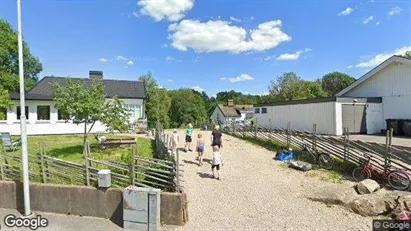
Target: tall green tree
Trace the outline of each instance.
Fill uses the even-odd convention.
[[[170,97],[168,95],[166,89],[160,89],[156,81],[150,71],[146,75],[139,76],[139,80],[145,83],[146,88],[147,92],[146,107],[146,114],[149,127],[154,127],[156,124],[156,122],[160,122],[165,128],[169,127],[169,122],[168,113],[171,103]]]
[[[347,74],[339,72],[333,72],[325,75],[323,77],[321,81],[322,88],[328,97],[329,96],[335,96],[336,94],[350,85],[354,82],[355,82],[355,78],[352,77]]]
[[[8,22],[0,18],[0,88],[10,91],[17,91],[19,88],[19,71],[18,48],[18,34],[16,30],[14,30]],[[38,75],[42,70],[42,65],[37,57],[33,57],[27,44],[24,40],[23,43],[23,54],[25,85],[26,90],[30,89],[38,80]]]
[[[277,77],[276,81],[271,81],[271,85],[269,87],[269,91],[270,95],[276,96],[279,100],[286,101],[301,99],[305,98],[304,93],[304,87],[303,80],[294,72],[287,72],[282,75]]]
[[[208,121],[208,118],[204,100],[200,95],[195,93],[190,89],[180,89],[171,92],[172,97],[170,110],[169,115],[171,119],[173,127],[178,127],[185,126],[190,123],[197,127],[202,125]]]
[[[123,103],[116,97],[110,100],[105,101],[104,86],[99,80],[93,81],[91,88],[86,87],[83,82],[67,79],[67,86],[61,86],[57,83],[53,85],[54,91],[54,97],[55,107],[58,109],[62,116],[68,120],[72,120],[77,124],[84,124],[83,146],[86,143],[88,135],[96,122],[100,121],[113,130],[126,131],[122,129],[128,128],[129,114],[128,110],[123,107]],[[88,129],[86,125],[90,125]]]
[[[404,57],[411,59],[411,50],[406,52],[405,53],[403,56]]]

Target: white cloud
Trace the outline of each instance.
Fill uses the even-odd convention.
[[[194,0],[140,0],[137,4],[141,7],[140,12],[141,14],[150,16],[156,21],[160,21],[166,19],[169,21],[178,21],[185,17],[185,13],[193,8],[194,4]]]
[[[378,65],[387,59],[394,55],[404,55],[407,51],[411,50],[411,46],[405,46],[403,47],[395,50],[395,51],[388,53],[384,53],[378,54],[372,58],[367,61],[359,63],[355,65],[351,65],[347,67],[349,68],[354,68],[352,67],[361,68],[369,68],[374,67]]]
[[[400,14],[402,11],[402,9],[400,7],[396,6],[397,7],[393,7],[388,13],[389,16],[392,16]]]
[[[139,14],[137,12],[133,12],[132,15],[137,18],[139,17]]]
[[[366,17],[363,21],[363,24],[367,24],[373,20],[374,18],[375,17],[371,16],[367,18]]]
[[[300,58],[303,53],[309,52],[312,50],[308,48],[305,48],[307,49],[296,51],[298,52],[292,53],[287,53],[279,55],[276,59],[276,60],[283,61],[287,61],[296,60]]]
[[[202,88],[198,86],[193,86],[195,87],[190,88],[196,91],[201,92],[205,90],[203,89]]]
[[[160,89],[164,89],[164,87],[160,85],[157,87]]]
[[[105,58],[100,58],[99,61],[105,63],[105,62],[109,62],[109,59]]]
[[[130,60],[130,62],[129,60],[126,64],[130,66],[134,64],[133,61]]]
[[[257,28],[249,32],[250,39],[247,39],[247,31],[242,27],[230,25],[230,22],[219,20],[203,22],[196,20],[184,20],[179,23],[170,24],[169,29],[170,33],[169,38],[172,42],[171,45],[175,48],[182,51],[186,51],[190,48],[200,53],[203,52],[220,52],[227,51],[233,53],[238,53],[250,51],[262,51],[274,48],[283,42],[291,41],[291,37],[282,31],[282,24],[281,20],[270,21],[259,24]]]
[[[246,91],[246,92],[243,93],[246,95],[255,95],[260,96],[269,95],[269,92],[257,93],[251,93]]]
[[[193,58],[193,61],[196,62],[200,61],[201,57],[202,56],[197,56]]]
[[[380,23],[380,21],[379,21],[375,23],[377,24],[375,25],[379,25]]]
[[[225,81],[232,83],[247,81],[255,80],[254,79],[254,78],[247,74],[241,74],[240,76],[234,77],[224,77],[220,78],[220,80]]]
[[[128,61],[128,59],[123,56],[116,56],[116,60],[121,61]]]
[[[167,55],[166,60],[168,63],[175,62],[181,62],[181,60],[176,59],[170,56],[168,56]]]
[[[161,48],[167,48],[168,46],[168,44],[163,44],[162,43]]]
[[[168,79],[167,82],[173,82],[173,80],[172,79]]]
[[[251,15],[250,20],[254,20],[255,18],[256,17],[252,16]]]
[[[346,9],[338,13],[338,16],[345,16],[350,15],[353,11],[355,9],[353,9],[349,7],[346,8]]]
[[[241,19],[236,18],[232,16],[231,15],[230,20],[236,22],[241,22]]]

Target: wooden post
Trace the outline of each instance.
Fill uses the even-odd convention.
[[[291,134],[290,135],[291,131],[291,124],[289,121],[287,124],[287,140],[286,138],[287,144],[287,148],[290,148],[291,136],[290,138]]]
[[[344,127],[343,130],[343,135],[344,143],[343,141],[344,145],[344,161],[348,160],[347,159],[347,127]]]
[[[316,150],[316,138],[317,128],[317,124],[313,124],[313,135],[312,139],[313,145],[313,149]]]
[[[179,151],[177,148],[176,155],[176,192],[179,193],[180,191],[180,178],[179,163]]]
[[[387,163],[391,163],[392,146],[393,128],[392,127],[389,132],[390,132],[389,137],[389,145],[388,154]]]
[[[90,186],[90,179],[89,168],[88,151],[87,144],[85,144],[83,151],[83,153],[85,161],[85,165],[86,179],[86,185],[89,186]]]
[[[135,179],[136,177],[135,172],[135,168],[136,152],[136,145],[133,145],[132,148],[132,159],[131,174],[131,185],[135,186]]]
[[[4,165],[4,159],[3,155],[4,157],[4,152],[0,150],[0,174],[1,180],[5,180],[4,168],[3,163]]]
[[[41,175],[42,183],[46,183],[47,181],[45,168],[44,163],[44,149],[45,151],[44,143],[41,143],[40,146],[40,163]]]
[[[87,146],[87,157],[90,158],[91,158],[91,151],[89,142],[88,141],[86,142]],[[92,167],[92,162],[89,158],[89,167]]]

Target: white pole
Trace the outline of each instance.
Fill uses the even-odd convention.
[[[24,209],[25,207],[24,216],[30,216],[31,214],[30,204],[29,185],[29,179],[28,160],[27,137],[26,127],[25,104],[24,79],[23,56],[22,28],[21,23],[21,0],[17,0],[18,27],[18,44],[19,66],[20,88],[20,112],[21,116],[20,118],[21,130],[22,152],[22,159],[23,179],[24,201]]]

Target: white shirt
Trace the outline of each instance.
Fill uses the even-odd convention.
[[[172,140],[173,144],[177,144],[178,142],[178,133],[172,133]]]
[[[219,152],[214,152],[213,155],[213,165],[218,165],[222,163],[221,158],[221,156]]]

